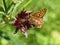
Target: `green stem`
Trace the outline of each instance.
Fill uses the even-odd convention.
[[[33,1],[31,0],[29,0],[24,6],[24,8]]]
[[[4,7],[5,9],[6,14],[7,12],[7,7],[5,1],[6,0],[3,0]]]

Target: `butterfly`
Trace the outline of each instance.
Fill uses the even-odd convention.
[[[30,20],[29,20],[31,24],[33,24],[35,27],[40,28],[44,22],[43,18],[46,13],[47,9],[45,8],[41,10],[36,13],[34,13],[34,14],[30,16]]]

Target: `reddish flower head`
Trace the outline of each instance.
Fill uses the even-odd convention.
[[[33,25],[29,23],[29,15],[33,12],[31,11],[26,11],[22,10],[17,16],[15,22],[13,23],[16,27],[16,29],[14,33],[15,35],[19,29],[20,29],[25,36],[27,36],[26,28],[27,29],[28,29],[33,26]]]

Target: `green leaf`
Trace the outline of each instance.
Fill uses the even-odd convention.
[[[4,12],[3,6],[2,8],[0,5],[0,11]]]
[[[0,14],[1,15],[5,15],[5,13],[1,11]]]
[[[4,7],[5,11],[6,14],[7,12],[7,8],[5,0],[2,0],[3,2]]]
[[[16,4],[13,10],[12,15],[16,15],[15,16],[22,10],[31,2],[31,0],[27,0],[29,1],[25,0],[28,2],[23,1]]]

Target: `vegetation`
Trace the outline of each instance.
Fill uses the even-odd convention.
[[[0,0],[0,45],[60,45],[60,0]],[[15,18],[17,15],[23,8],[26,10],[33,10],[33,14],[34,13],[42,9],[42,8],[46,8],[47,10],[47,11],[44,17],[45,22],[42,26],[41,28],[35,28],[37,27],[30,28],[28,31],[27,29],[28,37],[27,39],[23,34],[22,34],[20,30],[15,34],[12,33],[14,32],[16,27],[12,25],[10,25],[10,21],[11,23],[14,19],[15,21]]]

